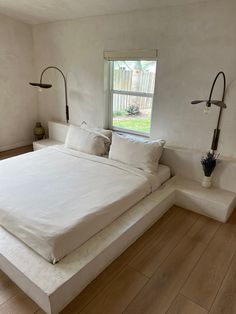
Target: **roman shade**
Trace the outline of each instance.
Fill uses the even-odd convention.
[[[158,50],[154,49],[150,49],[152,50],[141,50],[113,51],[105,51],[104,54],[104,59],[110,61],[114,61],[119,60],[117,61],[123,60],[127,61],[128,60],[156,60],[158,56]]]

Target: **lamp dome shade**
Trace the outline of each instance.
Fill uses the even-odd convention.
[[[190,104],[198,104],[203,102],[207,102],[207,100],[195,100],[190,102],[192,103]]]
[[[28,83],[33,86],[42,88],[47,89],[52,87],[52,84],[41,83],[37,83],[32,82]]]
[[[195,100],[190,103],[194,105],[197,104],[204,102],[206,103],[208,107],[212,106],[210,105],[213,104],[220,107],[225,108],[227,107],[225,103],[223,101],[215,100]]]
[[[211,103],[215,105],[223,108],[227,108],[226,104],[222,101],[215,100],[211,100]]]

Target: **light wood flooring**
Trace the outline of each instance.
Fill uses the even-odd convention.
[[[4,151],[0,152],[0,160],[12,157],[26,153],[31,152],[33,149],[33,145],[29,145],[25,146],[13,149],[6,151]]]
[[[225,225],[210,219],[177,207],[173,207],[138,240],[117,259],[101,274],[70,304],[61,313],[66,314],[84,313],[105,314],[143,314],[147,313],[188,314],[231,314],[236,313],[236,211]],[[36,304],[32,301],[2,273],[0,273],[0,314],[43,314]]]

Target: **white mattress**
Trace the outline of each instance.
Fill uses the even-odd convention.
[[[170,177],[170,171],[168,167],[160,165],[156,175],[151,175],[142,171],[105,158],[99,157],[77,152],[57,146],[9,159],[0,162],[0,225],[17,237],[50,262],[55,263],[78,247],[117,218],[124,212],[156,189]]]

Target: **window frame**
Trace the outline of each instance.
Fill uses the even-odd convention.
[[[149,138],[150,136],[151,128],[152,124],[152,120],[153,106],[156,87],[157,69],[157,59],[155,58],[148,58],[149,61],[155,61],[156,63],[155,79],[154,92],[152,93],[137,92],[131,91],[116,90],[113,88],[113,84],[114,80],[113,81],[114,67],[114,62],[117,61],[123,61],[125,60],[109,60],[109,97],[108,101],[109,111],[109,128],[113,131],[135,135],[136,135]],[[139,131],[132,130],[124,128],[113,126],[113,96],[114,94],[123,95],[135,96],[152,98],[152,103],[150,119],[150,129],[148,133]],[[137,61],[141,60],[145,61],[147,59],[143,58],[141,59],[139,58],[131,58],[133,59],[127,58],[125,61]]]

